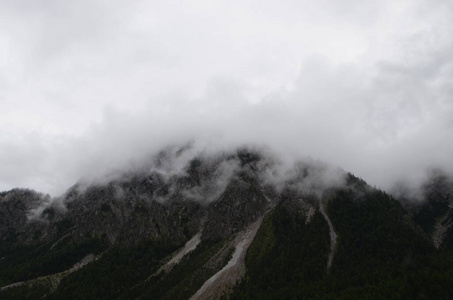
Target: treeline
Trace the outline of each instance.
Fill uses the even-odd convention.
[[[421,231],[397,201],[382,191],[368,187],[361,179],[350,176],[348,187],[331,192],[327,201],[327,213],[332,222],[338,236],[333,263],[330,270],[325,270],[329,243],[327,225],[318,212],[309,224],[305,226],[303,217],[291,216],[291,212],[280,205],[265,219],[247,254],[246,260],[247,272],[246,276],[233,295],[232,299],[434,299],[453,299],[453,252],[447,248],[438,250],[433,247],[432,243]]]

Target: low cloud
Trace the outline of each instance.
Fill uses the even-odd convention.
[[[0,30],[0,39],[4,42],[7,55],[0,60],[0,108],[2,112],[0,123],[0,189],[28,187],[57,196],[78,181],[104,181],[115,174],[147,167],[152,156],[167,147],[194,142],[196,151],[227,151],[243,145],[268,146],[286,166],[301,158],[325,161],[363,178],[369,183],[388,190],[399,180],[416,187],[430,168],[441,168],[453,173],[453,101],[453,33],[451,5],[436,1],[404,1],[397,5],[392,1],[385,1],[379,6],[360,4],[351,1],[341,9],[332,1],[314,4],[306,0],[292,9],[267,1],[250,6],[247,2],[236,7],[221,1],[217,4],[153,5],[141,0],[109,6],[97,1],[68,5],[50,1],[44,6],[26,2],[0,3],[0,17],[14,25],[11,30]],[[182,159],[178,164],[160,166],[162,173],[178,172],[186,162]]]
[[[181,191],[181,194],[187,199],[197,201],[203,204],[209,203],[218,199],[220,195],[224,192],[234,175],[239,169],[239,162],[235,159],[227,159],[217,156],[217,157],[223,160],[211,162],[202,161],[200,166],[195,170],[200,174],[206,174],[209,176],[201,176],[198,185]],[[209,161],[212,157],[208,158]],[[204,160],[207,158],[201,158]]]
[[[393,196],[405,203],[410,203],[421,204],[428,200],[436,202],[448,201],[452,207],[453,205],[453,173],[444,171],[443,169],[435,169],[427,170],[423,177],[417,181],[413,181],[401,180],[395,183],[393,187],[390,190]]]

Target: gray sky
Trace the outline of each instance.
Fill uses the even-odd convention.
[[[311,157],[332,163],[356,174],[372,184],[387,189],[396,180],[404,179],[413,182],[420,179],[428,168],[441,167],[453,172],[453,1],[388,1],[280,0],[222,1],[122,1],[0,0],[0,191],[25,186],[57,196],[81,177],[93,177],[140,162],[149,154],[169,144],[194,139],[200,145],[210,147],[230,146],[243,143],[266,144],[285,157]]]

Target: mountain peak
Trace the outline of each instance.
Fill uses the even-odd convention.
[[[250,147],[242,147],[232,151],[214,152],[195,151],[192,146],[169,148],[150,158],[146,164],[90,183],[77,183],[62,196],[53,199],[29,190],[14,190],[0,194],[1,286],[0,296],[13,299],[36,295],[51,299],[79,297],[76,291],[84,290],[85,298],[202,299],[209,297],[231,297],[246,299],[267,296],[278,299],[290,296],[316,298],[314,291],[322,287],[324,295],[366,295],[369,288],[387,296],[395,292],[392,281],[399,284],[410,274],[431,285],[439,257],[446,259],[446,273],[453,268],[448,261],[453,255],[452,214],[449,177],[439,174],[424,185],[426,198],[425,205],[404,206],[388,194],[370,186],[360,178],[324,163],[309,159],[286,165],[270,152]],[[452,295],[447,283],[439,290],[425,284],[423,288],[430,295]],[[407,287],[400,291],[403,298],[409,298],[414,287]],[[105,293],[105,285],[117,287]],[[96,284],[86,281],[90,277]]]

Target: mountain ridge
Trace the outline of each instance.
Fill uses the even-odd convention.
[[[0,193],[0,234],[1,248],[0,295],[10,298],[77,298],[82,287],[86,298],[115,299],[202,299],[228,297],[235,299],[296,297],[325,299],[358,296],[373,299],[384,297],[396,298],[410,295],[422,300],[425,295],[447,298],[453,295],[450,285],[453,268],[453,241],[451,181],[446,174],[438,174],[424,187],[428,192],[424,204],[416,205],[406,200],[399,201],[351,174],[315,161],[298,162],[284,174],[274,159],[255,149],[244,147],[235,151],[211,155],[191,152],[190,146],[160,152],[145,171],[127,173],[102,184],[74,185],[63,195],[53,201],[47,196],[28,190],[15,190]],[[418,280],[426,280],[420,293],[411,295],[413,287],[420,291],[411,281],[411,274]],[[42,277],[57,278],[58,284],[35,281]],[[181,251],[190,240],[194,243],[182,256]],[[417,266],[427,269],[428,275],[416,271]],[[10,285],[34,279],[33,284]],[[80,267],[68,273],[78,262]],[[445,264],[438,271],[441,259]],[[440,230],[441,238],[435,238]]]

